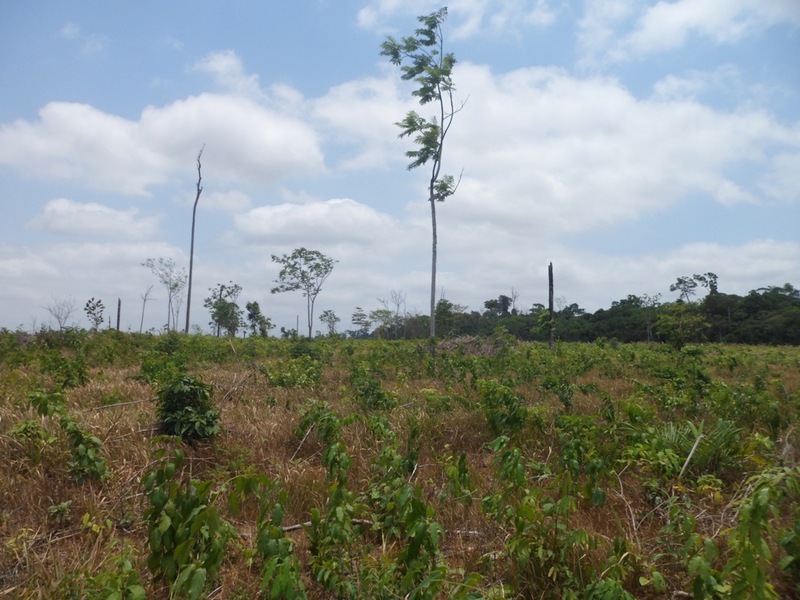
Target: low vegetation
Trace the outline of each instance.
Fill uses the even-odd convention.
[[[791,598],[800,595],[800,449],[797,426],[800,409],[800,349],[793,347],[673,344],[562,343],[552,352],[544,343],[519,341],[500,329],[488,337],[461,337],[435,343],[401,340],[219,338],[173,334],[158,336],[64,329],[36,334],[0,332],[0,597],[119,599],[164,598],[567,598],[599,600],[638,598]]]

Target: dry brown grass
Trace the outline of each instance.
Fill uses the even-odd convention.
[[[145,509],[141,478],[153,465],[156,390],[138,378],[139,365],[92,367],[88,384],[66,391],[67,409],[81,427],[99,437],[111,472],[108,481],[77,484],[66,470],[70,451],[55,419],[40,417],[26,405],[27,392],[52,382],[33,365],[0,366],[0,598],[60,598],[71,589],[80,590],[86,578],[113,567],[109,560],[127,545],[151,597],[164,597],[164,585],[152,582],[146,570],[147,532],[142,516]],[[329,490],[321,457],[325,446],[314,430],[297,432],[302,412],[311,401],[324,401],[341,417],[362,411],[350,390],[348,357],[335,354],[317,387],[275,387],[251,362],[238,356],[223,363],[206,362],[192,366],[192,371],[214,386],[223,432],[211,443],[186,446],[185,477],[223,482],[247,471],[266,475],[289,493],[284,525],[304,524],[313,508],[324,510]],[[510,533],[481,512],[481,498],[499,487],[489,443],[493,438],[469,381],[445,381],[402,364],[388,371],[381,384],[397,398],[397,407],[385,414],[403,450],[412,424],[420,430],[419,462],[409,481],[419,487],[446,533],[440,548],[450,567],[482,571],[487,585],[503,582],[508,566],[492,559],[503,551]],[[647,498],[640,473],[623,472],[603,480],[607,501],[603,507],[592,508],[584,500],[570,523],[593,534],[601,542],[586,560],[601,566],[615,537],[623,536],[641,558],[656,554],[665,517]],[[528,424],[515,438],[526,459],[557,469],[560,443],[553,421],[564,410],[557,397],[534,380],[519,382],[516,390],[535,409],[545,425]],[[616,403],[636,397],[640,381],[655,382],[654,375],[640,372],[631,377],[621,364],[595,366],[573,378],[574,385],[597,392],[575,392],[572,412],[601,420],[604,396]],[[242,537],[232,546],[209,598],[252,598],[258,594],[260,577],[257,565],[245,561],[245,551],[254,545],[256,507],[251,505],[231,519]],[[800,383],[798,360],[769,349],[751,351],[732,369],[722,359],[708,368],[715,381],[751,383],[756,374],[768,371],[769,386],[796,400]],[[375,439],[362,419],[343,425],[342,439],[352,460],[348,484],[357,497],[375,476],[373,462],[385,442]],[[699,531],[718,536],[735,516],[730,504],[737,490],[730,489],[721,504],[695,496]],[[447,494],[446,459],[466,452],[474,491],[471,503],[457,502]],[[25,419],[38,422],[54,442],[40,443],[13,438],[8,432]],[[491,357],[498,349],[488,342],[472,340],[452,350]],[[799,436],[790,424],[781,441],[785,459],[796,461]],[[301,528],[290,533],[302,564],[307,565],[308,543]],[[449,410],[429,408],[423,389],[452,398]],[[311,598],[329,597],[309,576],[304,574]],[[260,365],[275,360],[274,355],[254,359]]]

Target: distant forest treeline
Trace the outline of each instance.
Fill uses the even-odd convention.
[[[680,300],[662,304],[657,297],[631,295],[593,313],[587,312],[576,303],[555,307],[553,324],[556,340],[592,342],[602,338],[622,342],[661,341],[678,345],[705,341],[753,344],[800,344],[800,291],[790,284],[760,288],[742,296],[718,292],[715,279],[702,300],[693,300],[694,289],[699,282],[693,278],[680,278],[670,289],[681,293]],[[538,303],[529,310],[518,310],[510,296],[501,295],[496,299],[486,301],[482,312],[470,311],[445,299],[439,300],[436,311],[438,337],[491,334],[499,327],[521,340],[548,341],[550,328],[549,309]],[[384,321],[372,322],[373,328],[347,332],[354,337],[414,338],[427,336],[428,316],[385,315]]]

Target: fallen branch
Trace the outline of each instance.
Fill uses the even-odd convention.
[[[703,434],[700,434],[695,441],[693,446],[689,454],[686,459],[678,477],[679,481],[683,476],[685,471],[702,438],[703,438]]]
[[[293,461],[298,453],[303,444],[310,433],[314,427],[316,423],[317,422],[313,422],[308,429],[306,433],[297,448],[293,454],[290,459],[290,461]]]
[[[246,373],[236,382],[230,388],[222,398],[219,403],[227,402],[239,388],[244,384],[246,380],[250,377],[251,373]]]
[[[102,410],[124,406],[139,404],[147,402],[153,402],[157,400],[157,398],[147,398],[138,400],[122,402],[84,409],[79,412],[86,412],[94,410]]]

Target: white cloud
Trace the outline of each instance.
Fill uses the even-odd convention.
[[[793,0],[777,0],[766,2],[759,0],[694,0],[660,1],[653,4],[635,2],[631,0],[592,0],[586,3],[579,40],[584,55],[583,64],[591,64],[598,61],[640,59],[650,54],[678,49],[685,45],[690,36],[697,35],[718,44],[736,43],[749,36],[759,34],[773,26],[783,24],[800,28],[800,4]]]
[[[53,102],[40,109],[38,121],[19,120],[0,126],[0,163],[11,166],[30,176],[72,181],[91,187],[124,194],[149,195],[149,189],[191,168],[199,148],[205,144],[204,170],[224,181],[245,181],[266,184],[276,183],[288,174],[300,172],[312,173],[322,169],[322,155],[315,132],[303,122],[266,108],[246,98],[214,94],[201,94],[161,107],[146,107],[138,121],[127,120],[84,104]]]
[[[781,285],[788,281],[796,281],[800,275],[800,244],[793,242],[783,242],[767,239],[750,241],[739,245],[727,245],[708,243],[696,243],[688,244],[662,255],[652,255],[645,257],[644,262],[646,266],[669,277],[664,286],[673,282],[678,276],[711,271],[719,276],[720,291],[728,293],[745,294],[753,289],[751,281],[761,281],[763,285]]]
[[[521,25],[544,27],[551,25],[557,18],[558,10],[553,8],[551,0],[450,0],[447,5],[453,39],[467,38],[487,32],[500,33],[518,30]],[[386,31],[388,21],[397,16],[415,16],[429,14],[441,8],[441,3],[434,0],[373,0],[358,12],[357,21],[360,27]]]
[[[773,157],[769,168],[761,179],[760,186],[765,194],[780,201],[800,203],[800,152],[782,152]]]
[[[251,241],[282,245],[303,245],[304,238],[313,237],[315,243],[331,247],[358,246],[362,252],[371,245],[379,246],[385,244],[399,228],[394,219],[352,199],[332,199],[301,204],[283,204],[258,207],[235,217],[235,227]]]
[[[60,197],[46,203],[40,216],[31,221],[32,226],[51,232],[76,236],[98,236],[118,238],[141,239],[152,236],[157,230],[157,221],[154,217],[137,218],[139,210],[134,208],[124,211],[117,210],[97,203],[80,203]]]
[[[245,193],[239,190],[230,190],[228,191],[216,191],[202,194],[199,203],[199,207],[205,210],[218,210],[226,212],[237,213],[247,210],[251,207],[252,202],[249,196]],[[189,200],[193,204],[194,196]]]
[[[261,96],[261,92],[258,75],[246,74],[240,57],[232,50],[212,52],[194,65],[195,70],[211,74],[217,84],[224,89],[242,95],[257,98]]]
[[[460,93],[470,98],[454,122],[444,151],[444,172],[464,175],[456,196],[447,202],[448,218],[472,228],[480,226],[520,232],[539,238],[589,231],[666,209],[692,196],[709,197],[724,205],[759,202],[766,197],[793,198],[800,194],[800,181],[792,172],[793,158],[800,148],[800,130],[784,125],[760,110],[719,111],[681,94],[664,93],[651,99],[638,99],[614,78],[578,78],[558,69],[528,68],[497,75],[485,66],[463,63],[457,65],[454,76]],[[412,106],[399,99],[401,88],[386,81],[370,79],[337,87],[316,103],[315,117],[328,120],[339,139],[348,141],[350,160],[341,166],[404,165],[404,151],[414,146],[407,138],[398,143],[395,122]],[[736,176],[742,166],[770,181],[769,185]],[[408,175],[424,181],[425,168]]]
[[[392,158],[402,154],[403,144],[398,141],[399,130],[394,123],[401,120],[404,114],[414,107],[410,99],[400,99],[400,86],[393,74],[382,79],[370,78],[348,82],[331,88],[327,94],[314,102],[312,116],[330,132],[330,137],[335,143],[346,144],[356,143],[355,152],[343,158],[340,167],[346,169],[352,169],[382,166]]]
[[[653,96],[656,100],[665,101],[697,99],[709,91],[722,91],[728,96],[735,96],[741,93],[743,86],[738,68],[732,65],[724,65],[712,71],[691,70],[681,75],[671,74],[656,82],[653,87]]]
[[[64,243],[36,246],[0,246],[0,277],[4,282],[4,293],[0,298],[0,313],[3,317],[3,326],[14,327],[21,323],[29,327],[34,321],[47,323],[46,306],[55,298],[74,298],[76,302],[75,322],[80,322],[82,315],[80,308],[92,296],[103,300],[107,307],[107,314],[116,314],[116,298],[122,298],[122,328],[138,331],[141,312],[141,295],[150,284],[156,283],[147,308],[147,320],[154,320],[145,329],[161,321],[161,303],[166,314],[165,295],[149,272],[140,264],[149,256],[173,257],[180,263],[185,263],[186,258],[181,251],[161,242],[135,242],[78,243]]]
[[[504,229],[526,231],[535,236],[553,236],[567,232],[586,231],[663,209],[697,193],[708,195],[722,203],[753,201],[762,191],[732,179],[728,173],[747,163],[757,171],[768,169],[774,152],[800,148],[800,133],[757,111],[719,112],[693,101],[663,102],[637,99],[615,80],[606,78],[578,79],[558,70],[530,68],[495,76],[483,66],[462,64],[455,73],[461,91],[482,90],[472,95],[453,126],[445,152],[446,170],[456,174],[464,168],[464,178],[450,209],[452,217],[467,223],[493,224]],[[770,194],[776,196],[797,194],[800,183],[796,178],[784,178]]]
[[[578,24],[578,46],[582,56],[582,64],[591,64],[612,44],[617,34],[617,29],[633,15],[638,5],[638,0],[584,0],[584,13]]]
[[[691,33],[697,33],[718,43],[730,43],[766,29],[771,26],[784,21],[800,26],[800,6],[795,2],[764,2],[760,0],[681,0],[669,3],[661,1],[646,10],[641,16],[634,30],[622,44],[622,48],[632,55],[669,50],[683,46]]]

